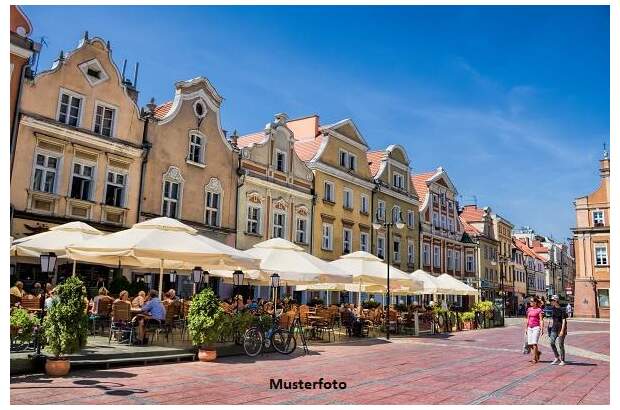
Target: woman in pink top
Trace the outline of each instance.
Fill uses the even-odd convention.
[[[529,303],[530,307],[527,310],[525,324],[525,332],[527,336],[527,342],[532,353],[532,363],[538,363],[540,356],[540,352],[538,349],[538,341],[540,337],[544,332],[544,315],[543,310],[539,306],[539,301],[537,297],[531,297]]]

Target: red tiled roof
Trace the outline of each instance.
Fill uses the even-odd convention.
[[[312,159],[316,154],[322,142],[322,136],[320,135],[315,138],[310,140],[295,141],[294,146],[295,151],[301,160],[308,161]]]
[[[482,234],[480,233],[482,232],[472,225],[471,225],[461,216],[459,216],[462,225],[464,230],[467,234],[476,236]]]
[[[256,132],[258,133],[249,134],[242,136],[239,137],[237,141],[237,145],[239,148],[243,148],[248,146],[252,144],[261,142],[265,139],[265,135],[264,132]]]
[[[513,237],[513,242],[517,248],[518,248],[525,254],[529,255],[529,256],[539,260],[544,261],[544,259],[540,257],[537,253],[524,242],[518,239]]]
[[[156,119],[160,119],[164,117],[169,112],[171,108],[173,103],[172,101],[169,101],[156,107],[154,111],[154,116]]]
[[[371,174],[373,177],[377,175],[381,165],[381,163],[385,156],[385,151],[368,151],[366,154],[368,161],[370,169]]]
[[[420,200],[423,201],[428,193],[428,187],[425,180],[429,179],[436,174],[437,171],[428,172],[417,174],[411,175],[411,182],[417,193]]]
[[[484,220],[484,210],[479,208],[474,205],[465,205],[460,215],[462,219],[468,222],[478,222]]]

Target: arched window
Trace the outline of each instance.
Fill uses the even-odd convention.
[[[162,198],[162,215],[173,218],[180,218],[183,186],[184,180],[178,168],[173,166],[170,166],[167,172],[163,175]]]
[[[221,226],[221,207],[223,190],[219,179],[215,178],[211,178],[209,182],[205,187],[205,224],[210,226],[217,227]]]
[[[202,135],[196,132],[191,132],[189,136],[188,152],[187,161],[191,163],[200,164],[204,164],[205,154],[205,146],[206,138]]]

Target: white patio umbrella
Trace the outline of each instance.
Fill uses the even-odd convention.
[[[423,283],[423,288],[420,292],[420,294],[428,294],[432,295],[443,294],[449,294],[449,288],[445,287],[445,283],[440,282],[438,278],[425,271],[419,269],[410,274],[413,278]]]
[[[478,295],[478,290],[468,285],[448,274],[443,273],[436,278],[443,288],[449,289],[449,295],[459,295],[474,296]]]
[[[327,262],[304,251],[304,249],[287,240],[279,238],[275,238],[261,242],[242,252],[247,256],[260,260],[260,270],[263,274],[263,281],[269,283],[269,275],[275,273],[280,276],[280,281],[290,285],[318,283],[351,283],[351,275],[343,271]]]
[[[145,268],[159,268],[160,272],[159,280],[160,298],[163,282],[163,268],[191,269],[191,266],[200,266],[206,270],[241,270],[258,268],[258,261],[241,253],[235,249],[211,239],[198,235],[197,230],[174,219],[163,217],[159,217],[135,224],[131,228],[67,247],[66,253],[70,257],[77,260],[98,263],[111,257],[117,258],[120,264]]]
[[[14,240],[10,248],[10,256],[39,257],[41,254],[53,252],[60,258],[66,257],[65,247],[71,245],[96,237],[101,237],[104,233],[90,226],[85,223],[76,221],[53,227],[48,231],[29,236]]]

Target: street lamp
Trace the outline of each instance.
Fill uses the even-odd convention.
[[[274,306],[273,307],[273,313],[274,323],[275,321],[276,316],[277,300],[277,291],[280,285],[280,277],[277,273],[273,273],[271,276],[271,286],[273,293]]]
[[[54,271],[57,259],[57,255],[53,252],[49,253],[40,255],[40,260],[41,272],[43,273],[52,274]]]
[[[387,276],[387,290],[386,317],[385,321],[386,335],[386,339],[390,340],[389,325],[390,290],[390,250],[391,252],[390,243],[390,228],[395,227],[400,230],[404,228],[405,225],[402,220],[402,216],[400,212],[396,216],[392,211],[392,221],[388,222],[386,217],[384,216],[382,221],[381,214],[380,216],[378,210],[375,216],[375,220],[372,225],[375,230],[379,230],[384,227],[387,230],[385,256],[386,254]]]
[[[195,294],[197,289],[197,286],[201,283],[203,276],[203,269],[199,266],[193,267],[192,274],[193,290],[193,294]]]
[[[237,294],[239,287],[243,285],[244,274],[243,271],[239,270],[235,270],[233,273],[233,282],[234,286],[233,291],[233,296],[235,299],[235,310],[237,311],[238,307],[238,303],[236,300]]]
[[[152,276],[150,273],[146,273],[144,276],[144,279],[147,284],[147,285],[150,291],[151,286],[151,282]]]
[[[47,274],[48,277],[54,273],[57,259],[55,252],[51,252],[46,254],[40,254],[40,264],[42,273]],[[42,327],[45,311],[44,312],[45,298],[42,294],[39,297],[40,307],[40,323],[37,327],[36,344],[36,358],[41,359],[41,336]]]

